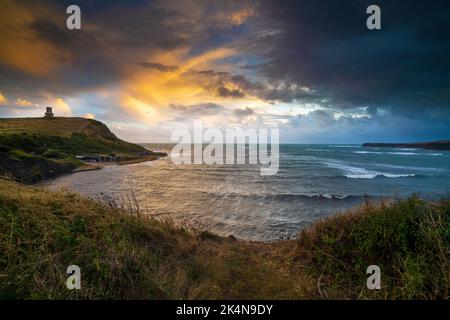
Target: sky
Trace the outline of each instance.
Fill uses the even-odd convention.
[[[194,121],[201,121],[207,128],[280,128],[281,143],[344,143],[424,141],[450,138],[450,2],[446,0],[421,1],[309,0],[284,1],[272,0],[194,0],[74,1],[0,0],[0,117],[19,117],[42,116],[46,106],[52,106],[56,116],[80,116],[97,119],[107,124],[118,137],[135,142],[170,142],[171,133],[176,129],[193,126]],[[66,7],[76,3],[81,9],[81,30],[69,30],[66,26]],[[375,3],[381,8],[381,30],[368,30],[366,8]]]

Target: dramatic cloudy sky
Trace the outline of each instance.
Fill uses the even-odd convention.
[[[34,1],[0,0],[0,117],[41,116],[45,106],[51,105],[57,115],[92,117],[105,122],[119,137],[137,142],[155,142],[168,141],[173,130],[200,120],[208,127],[222,128],[235,126],[245,128],[280,127],[282,143],[358,143],[366,141],[411,141],[450,138],[450,2],[446,0],[421,1],[311,0],[281,1],[206,0],[116,1]],[[82,12],[82,31],[71,31],[66,28],[66,6],[78,3]],[[379,4],[382,12],[382,30],[371,31],[366,28],[366,7],[371,4]]]

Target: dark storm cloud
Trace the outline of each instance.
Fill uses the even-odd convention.
[[[382,13],[382,30],[371,31],[366,28],[366,7],[374,2],[362,0],[344,1],[332,0],[320,1],[305,0],[284,2],[266,1],[262,7],[270,18],[282,31],[270,40],[271,49],[266,55],[268,62],[260,70],[271,79],[285,79],[314,89],[336,107],[342,108],[364,106],[374,109],[381,108],[393,114],[400,114],[412,117],[437,116],[450,118],[450,58],[450,2],[438,0],[434,1],[377,1]]]
[[[17,9],[17,15],[5,27],[10,36],[0,38],[2,45],[11,52],[17,50],[17,56],[0,55],[5,60],[0,62],[0,91],[14,102],[17,96],[33,101],[48,93],[70,97],[106,88],[121,88],[133,73],[181,72],[180,77],[204,89],[210,96],[236,100],[257,98],[270,103],[282,102],[294,107],[307,103],[314,103],[326,110],[288,119],[290,127],[328,125],[334,128],[361,128],[370,123],[374,133],[388,131],[382,125],[388,119],[395,119],[411,137],[415,128],[421,128],[420,136],[443,136],[450,127],[450,1],[362,0],[305,0],[211,1],[183,0],[87,1],[2,0],[0,4],[0,13],[5,15],[4,4],[11,3],[22,5],[5,7]],[[164,110],[185,116],[225,114],[240,117],[252,115],[252,109],[227,110],[224,106],[210,104],[207,96],[205,102],[191,105],[170,105]],[[223,61],[218,59],[203,65],[188,66],[180,65],[185,61],[218,48],[232,49],[233,54]],[[68,31],[65,25],[66,7],[74,2],[82,7],[82,31]],[[371,31],[366,28],[366,7],[375,3],[381,7],[382,30]],[[27,59],[18,60],[27,55],[31,57],[38,55],[43,63],[50,61],[48,74],[27,64]],[[161,55],[177,51],[181,59],[156,59]],[[351,118],[363,108],[367,111],[367,118]],[[25,42],[32,43],[33,50],[24,51]],[[121,101],[108,101],[107,109]],[[338,113],[345,113],[346,117],[334,118]],[[48,49],[48,56],[39,54]],[[239,11],[247,6],[251,11]],[[10,44],[19,38],[17,46]]]
[[[210,16],[222,11],[225,15],[231,1],[204,3],[192,1],[76,1],[81,8],[82,18],[82,29],[78,31],[71,31],[66,28],[66,8],[74,1],[50,1],[36,0],[24,1],[18,0],[15,7],[10,6],[5,8],[22,8],[21,14],[25,14],[26,10],[32,21],[24,24],[21,19],[16,19],[13,26],[1,26],[13,30],[17,30],[15,37],[21,40],[45,43],[56,50],[48,58],[58,63],[59,67],[48,74],[26,74],[10,65],[0,62],[0,87],[20,87],[25,91],[39,89],[61,94],[67,94],[107,86],[121,80],[128,70],[145,56],[179,48],[193,48],[200,47],[204,49],[213,48],[217,44],[210,40],[218,33],[231,31],[221,29],[219,21],[205,15],[206,11],[210,11]],[[140,66],[155,69],[162,69],[162,65],[144,62]],[[4,10],[1,4],[0,10]]]
[[[204,103],[200,104],[196,104],[187,106],[183,105],[169,105],[168,108],[169,111],[177,114],[178,118],[179,117],[189,118],[195,116],[201,116],[216,115],[227,110],[223,106],[213,103]]]
[[[71,46],[73,42],[73,38],[71,36],[63,26],[57,24],[53,21],[43,18],[38,18],[28,25],[30,30],[34,31],[36,36],[42,39],[44,39],[53,44],[60,47],[66,48]],[[78,36],[79,33],[72,34]]]
[[[228,97],[232,97],[237,98],[244,97],[245,95],[241,90],[237,89],[228,89],[227,87],[221,86],[217,89],[217,94],[221,97],[227,98]]]
[[[183,105],[179,105],[172,104],[167,107],[166,110],[170,120],[172,121],[185,122],[199,119],[206,116],[219,116],[226,121],[237,121],[239,122],[250,116],[257,114],[253,109],[247,106],[247,107],[235,109],[230,109],[225,106],[219,104],[213,103],[199,103],[201,104]],[[285,119],[290,121],[291,117],[284,118]]]
[[[163,72],[170,72],[175,71],[179,69],[179,67],[174,65],[165,65],[160,63],[142,62],[138,64],[143,67],[148,69],[152,69],[157,70]]]
[[[186,71],[187,76],[188,75],[198,76],[209,77],[227,77],[231,74],[228,72],[219,71],[211,70],[196,70],[190,69]]]
[[[49,58],[58,62],[61,66],[49,75],[25,74],[6,65],[0,66],[0,86],[10,91],[19,88],[27,92],[42,90],[65,95],[111,85],[122,80],[123,76],[143,55],[150,56],[155,52],[180,48],[190,48],[193,52],[212,49],[224,43],[240,47],[260,25],[257,20],[251,21],[256,25],[237,31],[229,27],[228,21],[232,12],[236,12],[241,4],[246,5],[245,1],[238,4],[232,1],[198,3],[194,1],[135,1],[129,2],[111,1],[106,4],[95,1],[77,1],[82,9],[82,31],[68,31],[65,25],[65,11],[68,1],[52,1],[48,2],[36,0],[28,2],[18,1],[25,5],[33,5],[37,14],[33,22],[19,26],[33,40],[44,41],[58,52]],[[250,81],[244,76],[216,70],[195,70],[191,69],[184,72],[186,76],[200,77],[207,80],[203,82],[207,90],[224,98],[241,98],[248,94],[265,99],[291,101],[297,94],[283,90],[269,89],[257,81]],[[148,61],[136,63],[143,68],[167,72],[175,71],[180,67]],[[239,87],[230,89],[224,82],[229,82]]]
[[[273,80],[269,83],[264,83],[258,80],[254,81],[250,80],[244,75],[212,70],[202,70],[188,69],[182,72],[187,77],[191,76],[203,83],[205,89],[216,93],[216,95],[225,98],[241,98],[250,95],[269,102],[273,101],[290,102],[296,101],[315,102],[322,100],[323,96],[312,91],[305,87],[299,87],[296,83],[283,80]],[[142,62],[137,65],[147,69],[157,70],[161,72],[171,72],[180,70],[180,66],[149,62]],[[227,82],[236,88],[232,89],[226,86]]]
[[[26,73],[7,64],[0,64],[0,86],[11,91],[21,91],[31,94],[36,91],[45,91],[60,94],[70,94],[85,90],[91,90],[97,87],[110,84],[119,78],[121,65],[116,63],[116,58],[109,53],[111,47],[104,43],[99,35],[89,30],[75,31],[69,31],[65,24],[65,7],[60,6],[55,2],[30,1],[26,3],[18,1],[26,9],[28,5],[34,14],[30,23],[23,24],[19,19],[14,27],[16,31],[15,39],[9,39],[17,42],[26,41],[36,45],[35,51],[43,50],[42,44],[51,49],[46,59],[53,62],[56,67],[45,73]],[[33,55],[33,51],[17,53],[21,55]],[[11,42],[6,45],[11,46]]]
[[[245,109],[237,109],[233,110],[233,114],[238,117],[247,117],[251,115],[255,114],[255,111],[252,109],[248,107],[243,108]]]

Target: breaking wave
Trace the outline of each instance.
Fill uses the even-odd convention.
[[[372,151],[353,151],[353,153],[360,154],[382,154],[397,155],[412,156],[416,155],[421,156],[440,156],[443,154],[441,153],[427,153],[407,152],[390,152]]]
[[[378,177],[397,178],[413,177],[417,175],[413,173],[390,173],[371,170],[366,169],[358,167],[355,167],[343,164],[336,161],[325,161],[324,163],[327,167],[338,169],[342,171],[344,176],[348,178],[357,179],[372,179]]]

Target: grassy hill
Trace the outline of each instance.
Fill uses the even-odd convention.
[[[90,126],[97,127],[103,127],[100,121],[77,117],[56,117],[49,119],[39,117],[41,118],[8,118],[0,119],[0,134],[20,134],[25,133],[29,134],[52,135],[69,138],[74,133],[83,133],[84,130]],[[103,131],[107,132],[110,130],[105,130]]]
[[[106,125],[97,120],[74,117],[56,117],[51,119],[37,118],[18,118],[0,119],[0,138],[0,143],[7,144],[10,138],[17,138],[16,142],[12,141],[11,143],[21,143],[20,146],[23,150],[26,144],[31,142],[31,146],[41,142],[46,145],[51,145],[62,151],[67,151],[72,154],[77,153],[97,152],[114,153],[134,153],[146,151],[144,148],[138,145],[124,141],[118,138],[110,131]]]
[[[169,220],[160,220],[146,216],[136,203],[101,203],[86,199],[72,193],[55,193],[0,179],[0,299],[259,299],[450,299],[450,200],[430,204],[414,197],[394,204],[367,205],[318,223],[303,231],[297,239],[265,243],[246,241],[219,237],[205,231],[178,226]],[[366,267],[373,264],[380,265],[382,277],[382,290],[369,291],[366,286]],[[69,290],[65,287],[67,266],[77,264],[81,269],[81,290]]]
[[[18,118],[0,119],[0,174],[8,174],[19,180],[26,182],[34,182],[66,172],[70,172],[82,163],[76,159],[76,155],[93,154],[110,154],[128,156],[135,156],[144,153],[152,153],[141,146],[118,139],[103,123],[92,119],[56,117],[51,119],[37,118]]]

